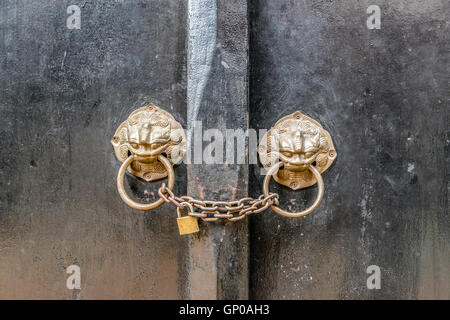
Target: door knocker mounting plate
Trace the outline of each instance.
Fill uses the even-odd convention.
[[[298,111],[278,120],[262,139],[258,149],[260,161],[264,168],[268,170],[275,165],[277,161],[281,160],[283,166],[273,177],[275,181],[294,190],[302,189],[313,185],[317,183],[315,176],[308,168],[312,165],[321,173],[327,170],[336,158],[337,154],[330,135],[318,122]]]

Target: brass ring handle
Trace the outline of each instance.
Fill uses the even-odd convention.
[[[321,201],[323,197],[324,191],[324,185],[323,180],[320,173],[314,166],[310,165],[308,168],[313,174],[317,180],[318,188],[318,193],[316,199],[312,205],[308,208],[302,211],[298,212],[288,212],[272,204],[271,207],[275,212],[283,216],[293,218],[302,217],[307,215],[313,211],[318,206]],[[278,162],[269,169],[263,183],[263,192],[266,198],[269,194],[269,183],[272,176],[278,169],[285,164],[282,162]]]
[[[128,167],[134,159],[134,155],[131,155],[123,162],[119,170],[117,178],[117,187],[120,196],[125,203],[129,206],[135,209],[140,210],[148,210],[156,208],[162,205],[166,201],[161,198],[153,203],[145,204],[139,203],[134,201],[129,197],[125,191],[124,186],[124,178],[125,172]],[[167,188],[171,190],[173,188],[175,179],[174,176],[174,172],[172,166],[170,162],[167,158],[160,154],[157,159],[163,164],[167,171],[168,175],[168,183]]]

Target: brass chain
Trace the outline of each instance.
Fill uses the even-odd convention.
[[[168,203],[172,203],[178,207],[187,207],[191,204],[195,211],[193,212],[188,211],[188,215],[199,218],[205,221],[217,221],[220,219],[226,219],[230,221],[237,221],[243,219],[248,215],[261,212],[265,210],[272,204],[279,205],[278,201],[279,195],[275,193],[271,193],[265,198],[263,194],[256,199],[250,197],[246,197],[235,201],[218,201],[198,200],[188,196],[184,196],[178,197],[163,183],[159,189],[158,193],[161,199]]]

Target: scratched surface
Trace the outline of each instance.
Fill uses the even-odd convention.
[[[0,3],[0,149],[0,298],[78,299],[137,298],[143,299],[180,298],[185,296],[185,278],[186,244],[178,235],[174,207],[167,206],[145,213],[132,210],[122,202],[116,190],[115,181],[120,164],[114,155],[110,140],[116,129],[132,110],[150,101],[169,111],[185,126],[186,112],[185,68],[186,8],[182,1],[89,1],[81,10],[81,30],[66,29],[67,7],[83,1],[5,1]],[[158,187],[127,176],[126,181],[140,201],[152,199]],[[73,264],[81,267],[81,290],[66,289],[66,267]],[[186,170],[179,166],[176,170],[176,193],[186,193]]]
[[[188,79],[188,119],[202,121],[203,130],[218,129],[225,135],[225,129],[248,129],[248,47],[247,6],[245,0],[197,0],[190,2],[202,4],[191,7],[190,34],[194,39],[190,37],[188,57],[189,72]],[[200,224],[201,232],[193,236],[189,243],[189,297],[196,299],[248,299],[248,225],[246,219],[235,223],[220,222]],[[248,166],[244,164],[224,164],[220,161],[216,164],[194,164],[187,167],[188,179],[188,194],[201,199],[221,201],[233,201],[247,196],[248,186]],[[204,141],[203,154],[209,154],[205,150],[212,141]],[[225,144],[212,154],[221,154],[225,148]],[[206,25],[215,30],[204,30]],[[196,25],[200,25],[202,31],[196,30]],[[216,15],[210,11],[217,7]]]
[[[447,183],[448,179],[448,25],[448,2],[443,0],[421,1],[274,1],[250,0],[250,126],[254,128],[270,128],[277,119],[298,109],[321,123],[332,135],[338,156],[334,164],[324,175],[325,195],[319,208],[307,218],[287,219],[269,211],[251,218],[250,298],[298,299],[333,298],[352,299],[449,298],[449,231]],[[281,193],[281,206],[291,210],[304,208],[314,200],[316,187],[295,193],[272,183],[270,189]],[[366,25],[366,8],[371,4],[380,5],[382,13],[381,30],[367,30]],[[381,270],[381,290],[367,290],[366,267],[377,264]],[[261,192],[262,177],[254,165],[251,171],[250,189],[253,197]]]

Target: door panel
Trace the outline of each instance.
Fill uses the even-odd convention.
[[[185,126],[186,109],[185,104],[185,5],[179,1],[88,1],[81,9],[81,29],[67,29],[67,8],[74,1],[3,1],[0,7],[0,58],[1,64],[0,87],[1,173],[0,254],[0,298],[179,298],[185,296],[184,242],[178,235],[174,221],[176,211],[166,206],[147,212],[137,212],[124,204],[117,193],[115,181],[120,164],[115,157],[110,141],[118,125],[127,118],[131,111],[150,101],[168,110]],[[130,176],[126,180],[141,202],[157,196],[157,187]],[[73,291],[66,288],[66,268],[71,265],[80,265],[82,289]],[[185,167],[181,166],[176,169],[177,180],[176,193],[186,193]]]
[[[374,298],[448,298],[448,246],[449,228],[447,212],[446,133],[448,125],[447,70],[448,31],[444,13],[448,7],[447,1],[376,1],[382,10],[381,29],[369,30],[366,25],[368,3],[358,1],[271,1],[255,0],[250,2],[250,119],[250,127],[269,129],[279,118],[298,110],[320,122],[333,138],[338,156],[331,168],[324,174],[325,194],[321,205],[308,217],[297,219],[287,219],[272,212],[251,217],[250,297],[259,299]],[[304,208],[315,200],[316,187],[300,191],[291,191],[272,182],[270,189],[280,194],[280,204],[290,210]],[[366,269],[372,264],[381,268],[381,290],[368,290]],[[252,166],[250,182],[252,196],[260,194],[262,179],[259,167]]]

